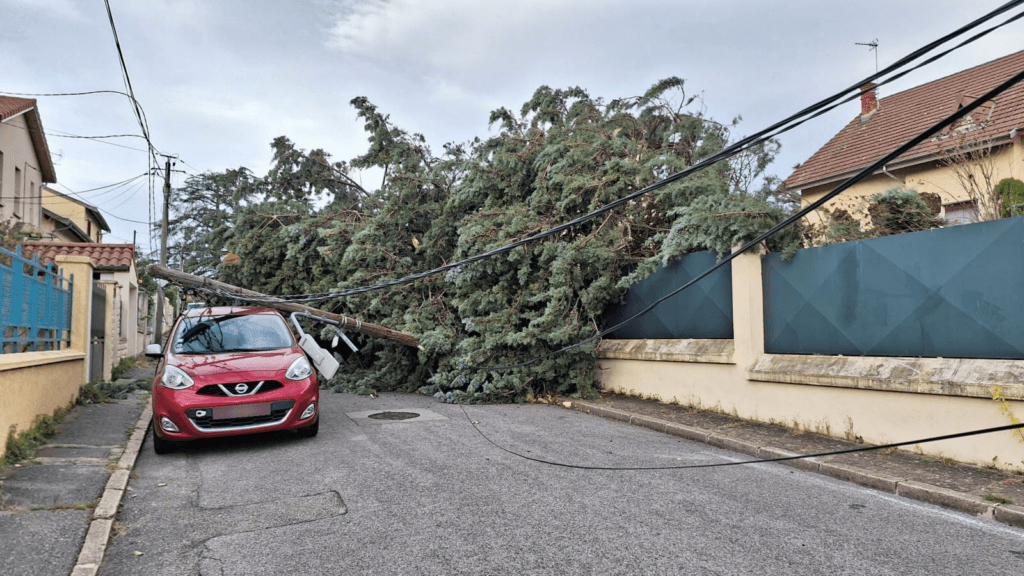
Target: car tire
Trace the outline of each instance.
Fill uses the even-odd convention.
[[[319,415],[314,423],[309,426],[297,430],[299,437],[304,438],[309,438],[314,437],[318,434],[319,424]]]
[[[167,454],[174,451],[176,444],[175,442],[160,438],[154,430],[153,433],[153,446],[155,454]]]

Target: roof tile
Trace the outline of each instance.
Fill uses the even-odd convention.
[[[108,271],[125,271],[130,269],[135,257],[134,246],[130,244],[110,244],[66,242],[29,242],[22,243],[23,256],[30,258],[38,253],[40,262],[45,265],[53,261],[57,255],[67,255],[86,256],[92,258],[95,270]]]
[[[867,166],[958,109],[961,104],[983,94],[1024,69],[1024,50],[878,100],[878,110],[863,123],[860,114],[792,173],[785,183],[786,188],[795,189],[816,181],[826,180]],[[1005,136],[1013,129],[1024,127],[1024,83],[1018,83],[996,98],[995,105],[983,104],[973,115],[992,113],[982,128],[964,133],[964,140],[956,139],[957,144]],[[932,156],[950,147],[951,139],[947,135],[933,138],[915,147],[900,157],[896,162]]]

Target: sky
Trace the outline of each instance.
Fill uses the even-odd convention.
[[[153,144],[161,153],[178,156],[171,184],[178,187],[189,175],[245,167],[262,176],[270,167],[272,139],[284,134],[304,150],[322,148],[338,160],[348,160],[366,151],[366,134],[349,101],[365,95],[400,128],[423,135],[437,154],[444,144],[495,134],[487,125],[490,111],[503,106],[517,112],[539,86],[580,87],[603,99],[640,95],[658,80],[675,75],[684,79],[687,95],[699,95],[706,115],[723,123],[741,117],[734,136],[751,134],[831,94],[853,85],[876,70],[876,52],[857,44],[878,41],[877,60],[881,67],[1005,3],[1001,0],[863,0],[854,2],[803,0],[307,0],[109,0],[134,92],[146,115]],[[128,99],[115,93],[80,96],[39,96],[39,109],[56,170],[58,192],[75,193],[100,209],[112,229],[105,242],[132,242],[134,233],[144,252],[154,249],[147,222],[160,215],[161,181],[156,180],[152,199],[145,177],[117,187],[93,189],[137,177],[149,170],[144,140]],[[0,0],[0,93],[61,93],[124,89],[117,50],[102,0]],[[1024,19],[880,89],[881,98],[1024,48]],[[860,112],[858,102],[852,102],[781,137],[782,151],[768,173],[784,178]],[[99,140],[66,136],[137,135]],[[367,173],[365,187],[378,187],[375,174]]]

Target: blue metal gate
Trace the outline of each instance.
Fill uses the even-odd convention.
[[[732,288],[731,262],[678,295],[667,300],[650,312],[613,333],[608,337],[620,339],[733,339]],[[623,297],[621,304],[605,315],[605,324],[611,326],[622,321],[709,269],[717,262],[717,253],[709,251],[683,255],[644,279],[631,286]]]
[[[13,253],[0,247],[0,353],[13,353],[62,349],[70,344],[71,314],[73,288],[71,279],[65,279],[55,265],[41,266],[37,254],[30,260],[23,258],[20,244]]]
[[[768,353],[1024,359],[1024,218],[1013,218],[802,250],[788,263],[778,254],[764,258],[765,348]]]

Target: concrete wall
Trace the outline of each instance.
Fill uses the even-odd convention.
[[[710,409],[756,421],[779,424],[877,445],[1011,424],[1008,416],[1000,412],[1000,404],[991,399],[994,386],[1000,386],[1012,412],[1024,420],[1024,361],[778,355],[764,354],[764,323],[760,256],[745,253],[732,262],[734,340],[604,340],[599,348],[601,385],[607,390],[638,395]],[[1010,432],[919,445],[914,450],[971,463],[1024,471],[1024,441]]]
[[[73,274],[75,280],[72,307],[71,346],[65,350],[0,355],[0,446],[0,455],[5,451],[8,433],[12,428],[18,432],[29,429],[37,416],[52,414],[55,409],[62,408],[76,400],[80,387],[87,381],[88,363],[89,321],[91,312],[92,263],[88,257],[58,256],[57,262],[66,279]]]
[[[21,115],[0,123],[0,153],[2,153],[2,164],[0,170],[0,221],[9,220],[13,223],[24,223],[39,231],[42,227],[40,192],[43,183],[38,161],[30,138],[25,116]],[[20,186],[21,206],[18,217],[14,216],[15,205],[16,169],[20,170],[21,178]]]

